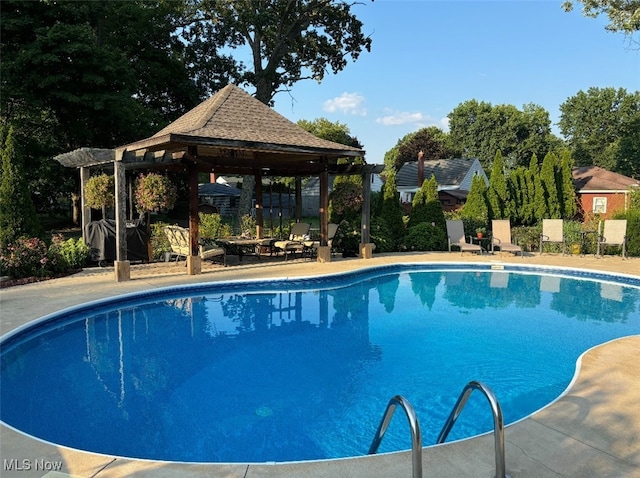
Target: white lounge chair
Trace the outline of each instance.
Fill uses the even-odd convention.
[[[597,248],[597,256],[601,257],[604,247],[613,245],[616,246],[621,246],[621,252],[623,260],[626,256],[626,235],[627,219],[622,220],[608,220],[600,221]]]
[[[543,247],[544,243],[562,243],[562,254],[565,255],[566,251],[566,246],[563,231],[563,219],[543,219],[543,229],[540,238],[539,254],[541,255],[543,251]]]
[[[446,225],[448,240],[448,249],[451,253],[451,247],[454,246],[459,247],[462,255],[466,251],[482,253],[482,249],[479,244],[467,243],[465,235],[463,221],[461,220],[447,220]]]
[[[502,252],[512,252],[517,254],[519,252],[522,257],[523,252],[521,247],[511,242],[511,228],[509,220],[492,220],[492,236],[491,240],[492,246],[492,252],[495,252],[496,247]]]
[[[332,256],[333,254],[333,240],[337,232],[339,225],[334,223],[329,223],[327,231],[327,245],[330,249]],[[320,241],[304,241],[305,251],[309,252],[312,257],[317,254],[318,249],[320,246]]]

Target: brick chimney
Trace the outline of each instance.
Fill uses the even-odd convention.
[[[210,183],[214,184],[215,182],[216,184],[216,174],[212,172],[210,174]]]
[[[417,155],[418,157],[417,165],[418,167],[418,187],[420,188],[422,185],[424,181],[424,164],[423,159],[424,153],[421,149]]]

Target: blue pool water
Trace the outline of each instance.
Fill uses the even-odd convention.
[[[401,394],[414,405],[421,425],[424,446],[433,444],[464,385],[479,379],[493,389],[503,409],[506,424],[517,420],[552,402],[571,382],[578,357],[588,348],[618,337],[640,333],[640,280],[562,271],[541,275],[534,270],[509,266],[508,270],[492,271],[489,266],[393,266],[319,279],[198,285],[157,291],[90,304],[48,317],[34,326],[3,338],[1,361],[1,418],[4,423],[44,440],[81,449],[115,455],[164,460],[202,462],[258,462],[321,459],[365,455],[390,397]],[[449,441],[492,430],[492,418],[486,399],[477,392],[471,398],[450,435]],[[406,417],[396,413],[379,452],[411,448]]]

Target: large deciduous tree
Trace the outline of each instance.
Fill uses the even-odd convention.
[[[633,165],[640,165],[640,155],[633,148],[625,150],[625,158],[620,156],[619,148],[627,144],[638,134],[634,125],[640,124],[640,91],[629,93],[623,88],[602,88],[592,87],[586,92],[580,91],[574,96],[567,99],[560,107],[561,114],[559,122],[560,131],[567,140],[573,157],[578,166],[596,165],[620,173],[633,172]]]
[[[461,154],[452,145],[450,139],[449,134],[434,126],[430,126],[408,134],[401,138],[392,149],[388,151],[385,155],[384,161],[386,169],[393,168],[397,171],[401,168],[404,163],[417,160],[419,152],[422,151],[424,160],[431,160],[449,158]]]
[[[289,89],[297,82],[306,79],[322,80],[328,71],[337,73],[346,67],[349,58],[356,60],[364,49],[370,51],[371,39],[363,34],[361,21],[351,12],[355,3],[338,0],[235,0],[192,0],[193,9],[190,26],[185,29],[186,35],[193,35],[193,30],[204,36],[213,44],[239,52],[246,51],[246,63],[239,64],[239,82],[255,87],[257,99],[266,104],[272,104],[276,92]],[[243,189],[240,202],[239,215],[249,211],[255,179],[252,175],[243,178]]]
[[[522,112],[512,105],[498,105],[494,106],[487,102],[480,102],[474,99],[460,104],[448,115],[449,121],[451,142],[466,157],[477,157],[486,170],[490,169],[491,162],[498,149],[502,152],[507,169],[528,165],[533,154],[543,155],[559,146],[561,142],[551,133],[549,113],[541,107],[533,104],[524,105]]]
[[[610,31],[615,32],[623,32],[629,35],[640,30],[640,3],[636,0],[578,0],[582,5],[582,15],[593,18],[605,13],[609,19],[609,23],[605,28]],[[567,11],[571,11],[577,2],[570,0],[564,2],[562,6]]]

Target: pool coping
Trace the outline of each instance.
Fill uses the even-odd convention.
[[[640,336],[631,336],[600,345],[583,354],[573,380],[564,394],[542,410],[507,427],[505,431],[506,440],[507,472],[514,478],[521,476],[581,476],[585,474],[602,476],[640,476],[640,413],[629,409],[628,403],[639,403],[638,373],[624,355],[638,356],[640,352]],[[49,470],[36,468],[37,463],[63,463],[62,472],[75,476],[120,476],[132,474],[143,476],[164,476],[176,474],[183,476],[236,476],[241,477],[304,476],[308,478],[336,476],[411,476],[409,452],[401,452],[372,456],[323,461],[279,464],[185,464],[118,458],[73,450],[45,443],[4,426],[0,426],[3,476],[44,476]],[[486,436],[425,448],[422,453],[425,476],[493,476],[493,436]],[[622,268],[612,262],[614,275],[626,275],[635,279],[639,275],[626,273],[635,270],[640,263],[627,260]],[[597,417],[596,423],[591,423],[593,416],[573,417],[572,408],[576,402],[584,403]],[[622,417],[616,421],[616,437],[611,436],[602,430],[602,414],[606,417]],[[6,459],[31,466],[29,470],[6,470]],[[590,389],[592,382],[614,380],[605,390]],[[436,262],[457,263],[450,254]],[[418,256],[406,255],[403,262],[413,262]],[[515,261],[491,261],[492,265],[513,263]],[[566,269],[590,271],[572,264]],[[28,296],[37,296],[38,287],[33,287]],[[8,308],[2,303],[3,318]],[[627,425],[623,429],[617,426],[620,421]],[[361,263],[349,266],[360,268]],[[1,297],[12,296],[3,292]],[[609,272],[596,269],[596,273]],[[434,257],[427,255],[426,261]],[[603,394],[608,397],[602,402]]]

